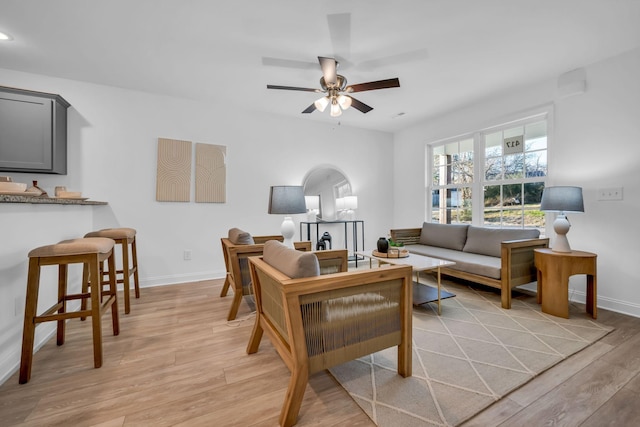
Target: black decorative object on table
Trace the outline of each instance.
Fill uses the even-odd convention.
[[[317,246],[321,246],[320,245],[322,241],[322,249],[332,249],[332,239],[331,235],[327,232],[324,232],[322,236],[319,240]],[[327,248],[327,244],[328,242],[328,246]]]
[[[378,252],[383,253],[387,253],[389,245],[389,243],[387,239],[383,237],[380,237],[377,242],[377,248]]]

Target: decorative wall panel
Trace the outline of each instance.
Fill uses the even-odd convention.
[[[158,145],[157,176],[156,200],[170,202],[190,202],[190,197],[192,155],[192,142],[186,141],[158,138]]]
[[[226,202],[226,146],[196,143],[196,175],[195,202],[205,202],[222,203]]]

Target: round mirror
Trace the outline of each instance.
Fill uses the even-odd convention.
[[[339,170],[331,166],[322,166],[313,169],[307,173],[303,181],[304,195],[313,197],[307,200],[307,209],[317,209],[316,214],[318,218],[327,221],[336,219],[338,210],[336,204],[337,199],[352,195],[351,187],[350,183],[344,174]],[[315,197],[317,197],[317,203],[315,203]]]

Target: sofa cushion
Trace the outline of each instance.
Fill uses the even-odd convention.
[[[469,226],[466,224],[444,224],[424,222],[421,233],[419,242],[424,245],[433,246],[457,250],[462,250],[465,245],[467,237],[467,230]]]
[[[446,267],[450,269],[461,271],[499,280],[501,277],[501,259],[498,257],[465,252],[443,248],[418,244],[404,246],[409,252],[431,257],[455,262],[457,264]]]
[[[311,277],[320,275],[320,269],[318,259],[314,253],[294,250],[275,240],[270,240],[264,243],[263,258],[265,262],[291,278],[296,278]]]
[[[254,245],[254,240],[250,233],[244,231],[238,228],[231,228],[228,233],[228,238],[233,244],[240,245]]]
[[[505,229],[470,226],[467,233],[467,239],[463,251],[473,253],[497,257],[501,257],[501,242],[505,241],[538,238],[540,234],[539,230],[535,229]]]

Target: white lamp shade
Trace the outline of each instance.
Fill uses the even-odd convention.
[[[341,108],[346,110],[347,109],[351,106],[352,102],[352,98],[348,96],[342,95],[337,96],[337,101]]]
[[[357,209],[358,205],[358,203],[357,196],[345,196],[344,199],[345,209],[351,210],[353,209]]]
[[[336,202],[336,209],[337,211],[344,210],[345,208],[345,202],[344,198],[337,198],[335,202]]]
[[[337,117],[341,115],[342,113],[342,111],[337,101],[333,101],[331,105],[330,116],[333,117]]]
[[[316,108],[317,109],[321,112],[325,112],[324,111],[329,103],[329,100],[327,96],[320,98],[315,101],[314,104]]]
[[[319,196],[305,196],[305,201],[307,210],[315,210],[319,209]]]

